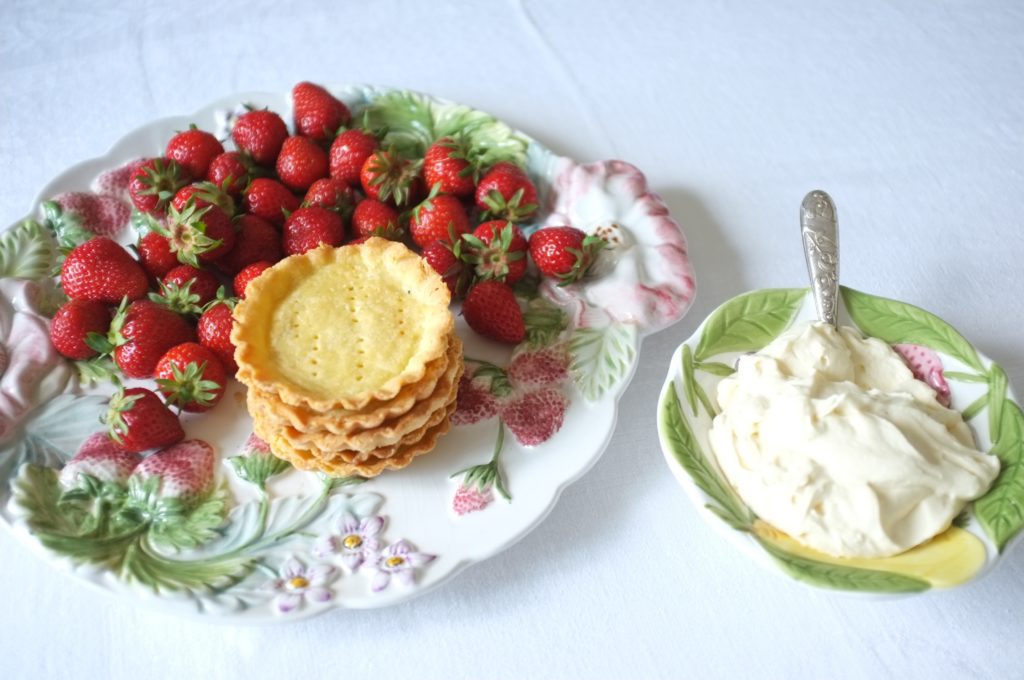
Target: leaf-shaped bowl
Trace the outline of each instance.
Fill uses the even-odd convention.
[[[71,571],[78,579],[137,602],[176,612],[235,622],[290,620],[336,608],[368,608],[395,604],[444,583],[471,564],[498,554],[536,527],[552,508],[562,490],[594,464],[614,433],[617,402],[635,370],[643,337],[681,319],[693,297],[694,284],[683,232],[637,168],[618,160],[577,164],[481,111],[419,93],[368,86],[330,88],[359,116],[369,114],[371,126],[389,129],[388,145],[420,151],[440,136],[462,132],[494,161],[511,160],[524,165],[538,187],[538,216],[526,231],[566,222],[587,231],[614,226],[617,240],[597,287],[587,282],[547,291],[535,286],[523,296],[533,344],[517,348],[514,360],[529,363],[521,390],[511,374],[512,351],[475,334],[457,317],[457,328],[477,371],[487,361],[493,391],[500,375],[510,395],[488,396],[492,410],[464,415],[433,451],[404,470],[389,472],[356,486],[283,466],[254,440],[242,385],[231,380],[222,403],[208,413],[183,417],[187,437],[205,440],[216,450],[212,461],[198,448],[197,467],[211,471],[188,492],[203,495],[198,504],[186,503],[112,453],[101,465],[88,463],[83,445],[97,430],[111,387],[80,387],[72,363],[55,354],[47,327],[59,301],[52,277],[57,252],[49,231],[33,223],[13,225],[0,238],[0,522],[50,563]],[[124,189],[133,159],[160,155],[171,136],[193,123],[227,140],[229,124],[246,103],[291,117],[289,93],[249,93],[228,96],[190,115],[154,121],[124,136],[103,156],[67,169],[45,187],[29,213],[33,220],[49,219],[44,202],[72,191],[99,205],[93,215],[120,217],[96,222],[123,243],[134,242]]]
[[[963,412],[980,449],[1000,458],[1001,472],[988,492],[967,507],[948,530],[926,543],[899,555],[882,559],[839,559],[813,551],[757,518],[736,494],[720,470],[708,442],[708,433],[717,408],[715,396],[718,383],[733,371],[736,359],[744,353],[760,350],[791,325],[816,319],[809,289],[764,289],[738,296],[719,307],[675,353],[659,401],[658,422],[661,445],[669,466],[703,517],[726,538],[759,563],[810,585],[864,594],[903,594],[952,587],[975,579],[989,571],[1024,528],[1024,413],[1010,390],[1004,370],[976,350],[963,336],[941,319],[915,306],[843,288],[840,321],[893,345],[917,345],[932,351],[942,365],[937,380],[947,382],[953,408]]]

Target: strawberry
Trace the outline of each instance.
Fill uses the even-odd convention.
[[[317,142],[326,142],[332,140],[338,129],[350,122],[351,114],[347,106],[320,86],[307,82],[301,82],[292,89],[293,109],[296,133],[310,138]]]
[[[245,298],[245,291],[249,283],[260,275],[267,269],[271,267],[274,263],[266,261],[260,261],[251,264],[242,269],[235,277],[233,281],[233,289],[237,297],[241,298]]]
[[[483,219],[503,219],[514,222],[521,222],[529,219],[537,212],[538,202],[536,187],[523,170],[511,163],[503,162],[497,164],[484,175],[477,186],[475,197],[477,206],[483,211]]]
[[[168,308],[148,300],[138,300],[119,310],[111,324],[109,339],[114,348],[114,360],[126,377],[133,378],[146,378],[151,376],[160,357],[171,347],[195,339],[195,334],[190,324],[181,316]]]
[[[361,171],[368,158],[378,149],[379,145],[377,138],[371,134],[358,129],[351,129],[343,132],[336,137],[330,148],[329,164],[331,177],[345,182],[354,187],[360,186],[360,179]]]
[[[439,192],[453,195],[463,199],[473,195],[475,187],[473,167],[468,159],[470,156],[468,143],[462,138],[443,137],[429,147],[425,155],[423,170],[424,179],[428,187],[439,186]]]
[[[468,286],[471,271],[466,266],[455,251],[459,248],[459,243],[454,246],[443,241],[434,241],[422,249],[421,256],[442,278],[453,296],[461,296]]]
[[[512,432],[519,443],[525,446],[536,446],[546,441],[559,430],[563,422],[568,400],[558,388],[548,387],[528,392],[505,404],[500,411],[502,419]]]
[[[361,169],[360,176],[361,185],[367,197],[382,201],[391,200],[397,207],[410,204],[421,189],[422,181],[419,176],[420,164],[402,158],[390,151],[376,151],[367,157]]]
[[[337,213],[318,207],[303,207],[290,214],[283,227],[283,249],[287,255],[301,254],[325,244],[331,246],[340,246],[345,240],[345,229],[341,218]]]
[[[230,339],[231,332],[233,325],[233,308],[236,301],[229,299],[213,302],[200,316],[197,329],[199,342],[213,351],[220,360],[225,369],[232,375],[239,369],[234,359],[234,346]]]
[[[142,460],[140,453],[127,451],[110,438],[107,432],[98,432],[87,438],[72,458],[64,465],[59,474],[59,483],[66,489],[76,488],[82,484],[81,475],[87,475],[101,482],[124,485],[132,472]]]
[[[506,284],[492,280],[478,282],[468,292],[462,306],[462,313],[471,329],[484,336],[507,344],[517,344],[525,338],[525,327],[521,310],[511,288]]]
[[[358,196],[354,189],[344,182],[335,178],[325,177],[314,182],[307,191],[303,200],[303,206],[318,206],[337,212],[346,222],[350,219],[358,200]]]
[[[190,178],[185,170],[174,161],[166,158],[157,158],[147,160],[137,167],[129,182],[128,188],[129,196],[134,206],[143,213],[156,214],[165,212],[168,203],[177,191],[189,182]]]
[[[249,111],[239,116],[233,127],[231,135],[238,149],[252,158],[256,164],[267,167],[273,167],[283,144],[288,135],[287,125],[277,113],[264,109]]]
[[[250,176],[250,170],[242,155],[237,152],[232,151],[222,153],[211,160],[206,175],[206,180],[216,185],[234,197],[238,198],[248,183]]]
[[[70,219],[76,220],[79,227],[92,234],[116,238],[129,222],[131,215],[131,208],[126,202],[115,196],[99,195],[83,192],[68,192],[56,196],[53,200],[60,206],[65,220]]]
[[[85,360],[97,355],[98,350],[87,343],[91,334],[107,335],[111,320],[111,314],[106,304],[92,300],[78,300],[72,299],[59,308],[52,320],[50,328],[50,339],[55,349],[64,356],[76,360]]]
[[[569,284],[582,278],[594,262],[599,251],[605,246],[605,241],[599,237],[585,234],[582,230],[568,226],[541,228],[531,236],[529,243],[530,254],[541,273],[547,276],[559,279],[562,285]]]
[[[430,196],[413,210],[409,225],[410,233],[414,242],[422,248],[437,240],[449,242],[470,231],[470,223],[464,207],[456,197],[445,194],[437,194],[433,189]]]
[[[182,264],[171,270],[160,282],[160,294],[150,293],[150,300],[166,306],[180,314],[199,313],[202,307],[215,298],[220,284],[216,277],[209,271]]]
[[[167,158],[175,161],[180,165],[194,178],[204,178],[213,159],[224,152],[224,148],[214,135],[208,132],[198,129],[195,125],[191,125],[189,129],[176,134],[169,140],[165,152]]]
[[[154,231],[150,231],[143,235],[136,245],[140,263],[149,276],[155,279],[161,279],[172,269],[180,264],[175,253],[171,249],[169,240],[164,236]]]
[[[198,210],[213,205],[221,208],[229,217],[235,213],[235,203],[233,198],[219,186],[211,182],[204,181],[192,183],[181,188],[175,195],[171,202],[171,207],[180,212],[186,208],[190,199],[194,202]]]
[[[278,262],[283,256],[280,233],[274,226],[262,218],[249,214],[243,214],[236,219],[234,224],[237,230],[235,245],[229,252],[217,260],[215,264],[224,273],[233,275],[254,262],[263,261]]]
[[[61,284],[69,298],[93,300],[110,304],[116,304],[126,297],[131,300],[144,297],[148,291],[148,280],[142,267],[122,246],[107,237],[95,237],[76,247],[67,255],[61,269]]]
[[[214,352],[208,348],[196,342],[188,342],[171,347],[159,360],[154,373],[158,387],[169,405],[173,405],[190,412],[204,412],[214,407],[222,398],[227,379],[224,367]]]
[[[185,434],[177,416],[171,412],[155,393],[147,389],[137,387],[126,389],[122,388],[110,399],[105,421],[109,429],[109,436],[126,451],[136,453],[177,443],[183,439]]]
[[[943,365],[938,355],[931,349],[920,345],[912,344],[897,344],[892,347],[901,357],[911,370],[915,378],[929,385],[936,393],[936,397],[940,404],[949,407],[950,403],[950,389],[943,373]]]
[[[158,499],[176,501],[185,512],[195,507],[209,495],[214,487],[216,457],[211,445],[202,440],[192,439],[179,442],[148,457],[133,472],[132,477],[143,483],[152,478],[159,478],[159,484],[155,494]]]
[[[494,494],[490,485],[486,486],[482,489],[475,484],[466,485],[461,483],[454,494],[452,508],[456,515],[461,516],[473,512],[485,509],[494,499]]]
[[[291,213],[300,207],[301,201],[287,187],[275,180],[264,178],[255,178],[250,184],[244,195],[243,210],[264,219],[277,226],[281,226],[286,218],[286,213]]]
[[[517,226],[504,220],[492,220],[481,224],[470,234],[463,234],[462,258],[473,266],[476,277],[482,279],[495,279],[511,285],[521,279],[526,270],[528,243]]]
[[[400,217],[398,212],[394,207],[377,200],[367,198],[357,204],[351,218],[353,232],[358,237],[378,236],[392,240],[401,240],[404,234],[400,224]]]
[[[294,136],[286,139],[276,160],[276,169],[280,181],[290,189],[297,192],[304,192],[317,180],[327,176],[329,171],[328,154],[309,137]]]
[[[236,237],[232,221],[222,209],[214,205],[210,205],[200,208],[193,199],[189,199],[181,212],[171,206],[166,224],[153,227],[169,239],[171,250],[176,253],[180,262],[197,267],[199,262],[212,262],[231,250],[234,245]]]

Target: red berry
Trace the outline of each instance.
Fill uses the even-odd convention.
[[[193,127],[189,129],[174,135],[168,143],[165,153],[166,157],[177,162],[194,178],[201,178],[205,177],[212,160],[224,151],[223,147],[214,135],[208,132]]]
[[[410,233],[415,243],[422,248],[437,240],[449,242],[470,231],[470,223],[464,207],[456,197],[444,194],[440,194],[427,199],[413,211],[409,224]]]
[[[510,163],[498,163],[484,175],[477,187],[475,197],[477,206],[482,210],[484,219],[502,219],[514,222],[523,222],[533,217],[539,207],[536,187],[523,170]]]
[[[239,197],[249,181],[249,170],[242,157],[238,152],[223,152],[212,160],[207,171],[206,179],[218,186],[234,197]]]
[[[240,298],[244,298],[246,289],[251,281],[258,277],[267,269],[274,265],[272,262],[260,261],[251,264],[242,269],[235,277],[233,283],[233,288],[236,296]]]
[[[378,140],[372,135],[359,129],[351,129],[343,132],[336,137],[330,148],[330,173],[331,177],[345,182],[351,186],[360,187],[360,173],[369,156],[375,152],[379,145]]]
[[[517,282],[526,272],[528,243],[519,228],[510,222],[502,220],[493,220],[481,224],[474,230],[472,235],[463,235],[462,258],[474,268],[475,275],[482,279],[496,279],[511,285]]]
[[[232,303],[226,302],[212,305],[201,316],[199,320],[197,330],[199,342],[213,351],[220,358],[225,369],[232,375],[237,371],[238,367],[234,359],[234,346],[230,338],[233,322],[233,310]]]
[[[351,118],[350,112],[346,105],[328,92],[323,87],[307,82],[301,82],[292,89],[293,108],[296,130],[298,134],[311,138],[318,142],[326,142],[333,138],[340,126],[348,124]]]
[[[235,244],[231,251],[217,260],[215,264],[224,273],[233,275],[254,262],[263,261],[278,262],[283,256],[280,233],[272,224],[254,215],[244,214],[235,219],[236,235]]]
[[[161,281],[168,290],[182,290],[187,286],[190,293],[198,298],[193,304],[200,307],[204,306],[215,298],[220,284],[216,277],[209,271],[192,267],[191,265],[181,264],[170,271]]]
[[[366,159],[360,173],[360,181],[366,197],[382,201],[390,201],[399,206],[404,206],[414,202],[417,194],[422,190],[422,180],[419,175],[418,164],[400,157],[390,151],[376,151]]]
[[[358,237],[378,236],[392,240],[401,240],[404,234],[399,222],[399,212],[393,207],[383,202],[368,198],[358,203],[355,208],[351,220],[353,233]]]
[[[301,200],[281,183],[275,180],[264,178],[257,178],[252,181],[245,193],[243,204],[244,211],[260,217],[277,226],[281,226],[284,222],[286,217],[285,213],[291,213],[300,207]]]
[[[179,189],[189,183],[190,178],[187,172],[175,161],[164,158],[156,158],[144,161],[134,171],[128,185],[129,195],[134,206],[141,212],[155,214],[165,212],[169,201]]]
[[[161,392],[169,404],[175,405],[189,412],[203,412],[209,410],[219,402],[223,394],[227,380],[225,369],[219,359],[213,351],[199,343],[189,342],[177,345],[169,349],[158,361],[154,374]]]
[[[355,191],[343,181],[329,177],[319,179],[312,184],[306,193],[303,202],[304,206],[318,206],[337,212],[346,221],[350,218],[358,201],[358,197]]]
[[[111,315],[107,306],[101,302],[89,300],[70,300],[57,311],[52,320],[50,328],[50,339],[56,350],[65,357],[77,360],[85,360],[97,355],[97,350],[89,346],[86,341],[90,334],[95,333],[106,337],[111,321]]]
[[[148,232],[140,238],[137,247],[140,263],[148,274],[155,279],[161,279],[172,269],[180,264],[175,252],[171,250],[169,240],[164,236],[155,232]]]
[[[345,236],[344,225],[341,218],[337,213],[318,207],[303,207],[292,213],[286,221],[283,228],[283,248],[286,254],[291,255],[303,253],[323,245],[339,246],[344,242]]]
[[[127,451],[136,453],[150,449],[166,447],[184,439],[184,431],[177,416],[171,412],[155,393],[147,389],[137,387],[122,390],[113,396],[109,403],[106,420],[111,438]]]
[[[163,306],[148,300],[138,300],[129,305],[127,309],[117,315],[112,323],[112,335],[117,336],[117,346],[114,351],[114,360],[127,378],[146,378],[151,376],[160,357],[172,346],[194,340],[195,334],[191,325],[180,315]]]
[[[265,109],[246,112],[237,119],[232,130],[232,138],[239,150],[248,154],[255,163],[267,167],[273,167],[283,144],[288,135],[287,125],[278,114]]]
[[[424,158],[423,176],[428,188],[439,187],[439,192],[454,195],[460,198],[467,198],[473,195],[475,187],[473,169],[467,159],[469,151],[467,142],[449,137],[444,137],[429,147]]]
[[[286,139],[276,160],[276,169],[280,181],[290,189],[297,192],[304,192],[317,180],[327,176],[329,171],[328,154],[309,137],[294,136]]]
[[[435,241],[423,248],[421,255],[426,262],[440,275],[453,295],[461,295],[464,291],[468,272],[463,262],[453,253],[451,245],[442,241]]]
[[[208,205],[201,208],[197,206],[194,200],[190,199],[183,210],[179,211],[172,207],[168,215],[167,224],[163,227],[164,235],[168,237],[171,249],[175,252],[181,262],[198,267],[198,262],[212,262],[227,253],[234,247],[236,236],[231,219],[222,209],[214,205]]]
[[[62,266],[61,283],[68,298],[93,300],[110,304],[117,304],[125,297],[132,300],[144,297],[149,289],[146,273],[121,245],[106,237],[94,237],[73,249],[67,256]]]
[[[598,252],[606,243],[598,236],[589,236],[579,229],[568,226],[541,228],[531,236],[529,243],[530,254],[541,273],[547,276],[559,279],[563,283],[571,283],[584,276],[596,258]]]
[[[476,332],[486,337],[508,344],[517,344],[525,339],[526,332],[522,313],[511,287],[497,281],[490,280],[478,283],[470,289],[462,305],[462,313],[468,325]]]

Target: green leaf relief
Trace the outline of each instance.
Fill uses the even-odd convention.
[[[715,311],[706,323],[694,355],[697,362],[703,362],[716,355],[728,352],[743,352],[761,350],[788,327],[799,310],[807,294],[807,289],[769,289],[745,294],[731,300]]]
[[[954,357],[977,372],[985,372],[976,350],[960,334],[947,323],[936,316],[910,304],[870,295],[841,286],[841,291],[847,312],[859,329],[868,336],[876,337],[890,344],[911,343],[921,345]]]
[[[682,366],[681,373],[684,391],[687,401],[691,408],[692,415],[696,417],[698,415],[696,390],[693,366],[692,352],[689,346],[684,343],[681,360]]]
[[[820,562],[792,554],[779,548],[769,541],[758,538],[759,543],[787,573],[798,580],[818,586],[840,590],[888,593],[922,592],[931,588],[927,581],[894,573],[849,567]]]
[[[269,478],[281,473],[291,467],[290,463],[277,457],[272,454],[259,452],[254,452],[249,455],[242,455],[230,457],[228,461],[237,475],[242,479],[262,489]]]
[[[1001,423],[1004,410],[1003,405],[1007,398],[1008,382],[1007,375],[1000,366],[993,362],[990,367],[989,372],[988,408],[989,422],[989,431],[992,435],[1001,431],[1002,423]]]
[[[26,220],[14,228],[0,234],[0,278],[12,278],[37,279],[49,277],[53,273],[58,253],[54,240],[36,221]]]
[[[660,424],[662,436],[673,456],[686,471],[701,490],[716,502],[719,506],[707,505],[708,508],[734,528],[743,531],[749,530],[755,516],[737,497],[702,451],[687,423],[674,384],[669,383],[662,398],[660,407],[661,413]]]
[[[985,383],[989,382],[989,376],[955,371],[943,371],[943,376],[949,381],[953,381],[969,383]]]
[[[571,356],[570,371],[578,387],[586,400],[593,402],[600,400],[607,392],[620,384],[633,367],[636,357],[637,332],[635,325],[613,323],[604,327],[576,328],[568,343]]]
[[[1000,429],[991,433],[994,444],[991,453],[1000,459],[1001,470],[989,491],[974,503],[975,513],[983,528],[1001,552],[1008,542],[1024,528],[1024,415],[1018,405],[1009,399],[1004,399],[999,419]]]
[[[965,421],[969,421],[973,419],[983,410],[987,407],[989,398],[987,393],[978,398],[962,411],[962,417]]]

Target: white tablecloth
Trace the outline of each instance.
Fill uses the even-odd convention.
[[[621,157],[642,167],[686,230],[698,278],[698,300],[683,322],[645,341],[638,371],[621,404],[618,431],[597,467],[567,491],[548,519],[519,544],[422,598],[388,610],[338,612],[296,624],[269,628],[213,626],[160,615],[85,587],[44,564],[4,532],[0,538],[0,674],[5,678],[75,677],[146,678],[467,677],[1021,677],[1024,673],[1024,550],[1018,546],[995,572],[970,587],[907,599],[872,601],[806,588],[762,570],[720,539],[695,513],[663,463],[655,431],[655,402],[672,350],[722,300],[754,287],[803,285],[805,274],[796,231],[799,199],[812,187],[829,189],[840,207],[843,281],[854,287],[917,303],[950,321],[1007,370],[1012,384],[1024,389],[1021,328],[1024,311],[1024,87],[1024,10],[1014,2],[630,2],[602,7],[586,2],[249,2],[238,10],[221,1],[145,3],[3,0],[0,11],[0,225],[20,219],[39,188],[68,165],[97,155],[132,128],[158,117],[187,113],[222,95],[245,90],[286,90],[302,78],[327,83],[369,82],[419,89],[490,111],[560,152],[582,160]]]

